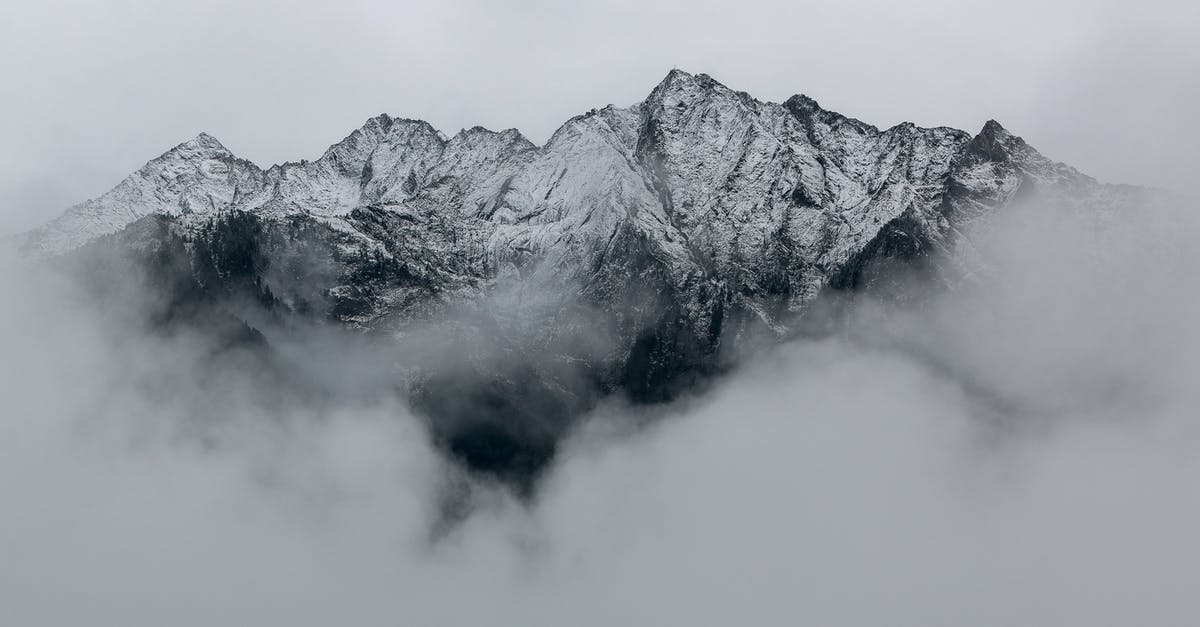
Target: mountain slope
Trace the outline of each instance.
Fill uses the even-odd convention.
[[[977,262],[963,233],[1025,194],[1055,197],[1103,215],[1133,203],[1139,189],[1106,185],[1045,157],[993,121],[975,135],[949,128],[922,128],[906,123],[884,130],[824,109],[809,97],[795,96],[782,103],[762,102],[701,75],[674,70],[640,104],[589,111],[568,121],[541,147],[515,132],[470,128],[448,138],[424,122],[377,115],[314,161],[261,168],[238,158],[204,133],[151,161],[104,196],[80,204],[24,238],[24,250],[39,257],[87,254],[85,245],[170,252],[189,275],[163,284],[193,286],[253,326],[261,326],[245,303],[268,304],[275,315],[325,321],[407,342],[418,336],[443,338],[434,351],[451,355],[437,364],[395,365],[441,438],[476,467],[536,469],[551,456],[554,442],[598,396],[618,391],[639,402],[666,399],[722,365],[727,357],[756,339],[787,336],[797,313],[828,289],[858,289],[876,282],[895,261],[913,266],[935,257],[950,259],[966,275]],[[126,228],[153,219],[156,228]]]

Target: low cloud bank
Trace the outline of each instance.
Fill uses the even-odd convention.
[[[501,490],[477,485],[475,508],[458,526],[436,530],[446,487],[470,481],[435,453],[401,397],[368,394],[358,402],[298,402],[263,389],[270,380],[235,358],[213,370],[201,337],[146,335],[91,304],[54,276],[6,260],[0,287],[8,297],[0,322],[2,414],[0,421],[0,623],[17,625],[642,624],[1006,625],[1193,625],[1200,617],[1193,587],[1200,578],[1200,390],[1200,352],[1197,229],[1189,211],[1155,209],[1103,223],[1051,208],[1030,207],[1007,214],[974,237],[990,268],[976,283],[901,305],[862,300],[827,338],[800,340],[758,356],[704,394],[663,408],[646,424],[644,410],[605,404],[567,444],[533,504],[519,504]]]

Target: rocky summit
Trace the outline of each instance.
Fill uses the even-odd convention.
[[[919,267],[936,258],[969,274],[973,262],[968,235],[1019,198],[1043,194],[1102,214],[1131,206],[1142,190],[1102,183],[1043,156],[993,120],[974,134],[950,128],[923,128],[905,123],[884,130],[827,110],[802,94],[781,103],[762,102],[704,75],[674,70],[639,104],[593,110],[568,120],[542,147],[513,130],[466,129],[448,137],[425,122],[379,114],[314,160],[262,168],[233,154],[205,133],[152,160],[103,196],[79,204],[19,240],[24,253],[39,259],[91,259],[117,251],[148,269],[174,321],[226,320],[239,336],[269,346],[312,325],[334,328],[381,348],[383,369],[427,420],[436,443],[471,470],[526,486],[553,457],[556,443],[599,399],[617,394],[639,404],[667,400],[728,365],[758,338],[785,339],[806,307],[823,294],[871,287],[894,266]]]

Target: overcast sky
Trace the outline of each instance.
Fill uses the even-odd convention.
[[[48,219],[75,202],[103,193],[144,162],[201,131],[212,133],[237,154],[263,165],[315,156],[379,112],[428,120],[448,133],[477,124],[495,128],[517,127],[539,143],[571,115],[610,103],[626,105],[641,100],[671,67],[710,74],[731,87],[771,101],[806,92],[825,106],[883,127],[904,121],[976,130],[989,118],[997,119],[1047,154],[1105,180],[1183,188],[1200,168],[1199,126],[1193,113],[1200,91],[1200,47],[1194,44],[1200,9],[1185,1],[1038,0],[893,2],[884,0],[791,1],[625,0],[582,2],[457,0],[444,2],[290,1],[3,0],[0,14],[0,233],[27,228]]]

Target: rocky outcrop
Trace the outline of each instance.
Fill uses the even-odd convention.
[[[541,147],[516,132],[470,128],[448,138],[425,122],[379,115],[312,162],[288,163],[264,169],[238,158],[204,133],[151,161],[102,197],[82,203],[23,239],[26,252],[43,258],[61,255],[150,218],[184,247],[197,289],[213,291],[236,277],[279,311],[397,338],[449,324],[465,346],[449,372],[426,370],[411,376],[412,386],[451,449],[496,469],[510,448],[536,430],[538,447],[513,454],[526,471],[545,462],[555,440],[594,396],[619,390],[639,402],[661,400],[722,365],[723,349],[753,337],[785,337],[796,314],[826,289],[858,289],[874,281],[881,265],[945,256],[966,267],[973,263],[961,234],[1025,194],[1050,194],[1101,212],[1128,205],[1138,189],[1104,184],[1043,156],[992,120],[976,135],[949,128],[921,128],[907,123],[883,130],[822,108],[802,94],[781,103],[762,102],[707,77],[674,70],[638,105],[592,110],[568,121]],[[481,406],[494,414],[483,437],[462,439],[458,425],[480,421]],[[466,396],[450,393],[447,373],[474,382]],[[233,272],[230,259],[251,249],[255,259]],[[240,249],[229,244],[233,232],[250,241]]]

